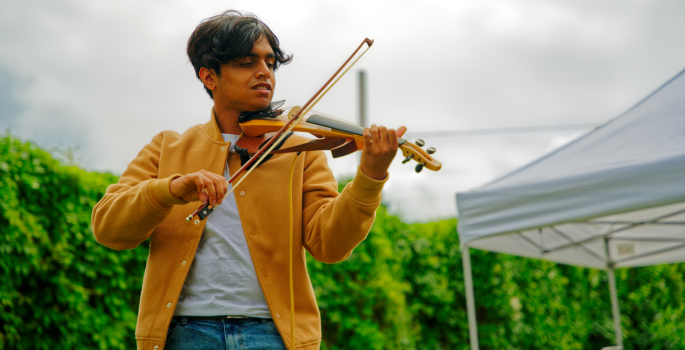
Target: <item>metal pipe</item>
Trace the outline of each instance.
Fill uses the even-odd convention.
[[[466,294],[467,310],[471,350],[479,350],[475,309],[475,305],[470,257],[469,249],[467,245],[464,245],[462,252],[462,256],[464,275]]]
[[[612,310],[613,317],[615,330],[615,336],[617,345],[622,347],[623,345],[622,332],[621,327],[619,306],[618,302],[616,284],[614,268],[610,266],[607,271],[609,281],[611,298]]]
[[[359,125],[364,128],[367,127],[367,91],[366,74],[365,70],[361,69],[358,71],[359,103]],[[361,162],[361,152],[358,152],[358,161]]]
[[[358,73],[359,89],[359,125],[363,127],[367,127],[367,102],[366,73],[364,69],[360,69]]]

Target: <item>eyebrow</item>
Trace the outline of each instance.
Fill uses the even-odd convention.
[[[247,57],[251,57],[258,58],[259,56],[258,54],[251,52],[247,54]],[[272,53],[270,53],[266,55],[266,58],[275,58],[275,55]]]

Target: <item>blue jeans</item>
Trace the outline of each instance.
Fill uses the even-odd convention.
[[[184,316],[174,316],[171,321],[167,335],[165,350],[194,350],[198,349],[217,350],[233,350],[286,349],[282,339],[272,319],[249,318],[243,319],[202,320]]]

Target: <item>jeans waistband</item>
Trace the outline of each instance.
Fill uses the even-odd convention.
[[[173,318],[177,320],[182,320],[183,317],[187,320],[199,320],[207,321],[240,320],[261,320],[264,318],[258,318],[245,316],[223,315],[219,315],[217,316],[174,316]]]

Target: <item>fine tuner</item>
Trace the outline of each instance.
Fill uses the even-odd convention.
[[[420,173],[423,169],[423,167],[427,165],[426,161],[419,158],[415,159],[418,163],[415,168],[416,173]],[[416,153],[403,152],[405,156],[404,160],[402,162],[403,165],[418,156]],[[416,139],[415,143],[419,148],[425,146],[425,141],[421,139]],[[426,151],[427,154],[434,154],[437,150],[433,147],[429,147]]]

